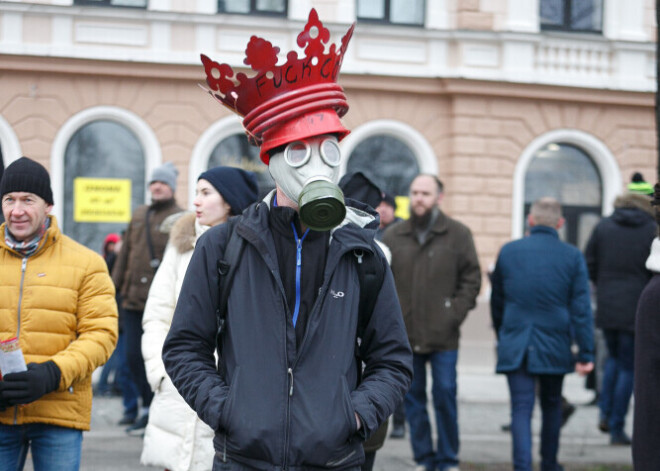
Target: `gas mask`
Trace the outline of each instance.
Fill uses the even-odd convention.
[[[341,156],[337,138],[333,135],[321,135],[295,141],[290,143],[280,151],[272,154],[269,161],[269,170],[274,180],[287,197],[298,205],[300,218],[304,225],[316,231],[327,231],[339,225],[344,218],[346,213],[343,194],[337,183],[339,179]]]

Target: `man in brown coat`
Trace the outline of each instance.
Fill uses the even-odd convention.
[[[456,367],[460,326],[475,303],[481,284],[481,272],[471,233],[466,226],[444,214],[439,208],[444,193],[442,183],[435,175],[421,174],[414,179],[410,187],[410,219],[395,225],[386,231],[383,241],[392,251],[392,269],[410,343],[414,352],[412,386],[405,398],[406,417],[409,423],[413,454],[419,471],[450,470],[458,469],[459,441],[456,396]],[[434,448],[427,408],[426,385],[426,363],[431,363],[433,384],[432,388],[438,438],[437,447]]]
[[[121,249],[113,268],[112,276],[117,290],[121,296],[120,322],[124,332],[126,345],[126,356],[132,378],[140,393],[142,404],[140,415],[135,422],[127,429],[128,433],[141,434],[148,423],[148,411],[153,395],[145,374],[144,363],[141,351],[142,317],[147,297],[155,272],[164,253],[168,238],[168,234],[160,230],[160,226],[167,217],[182,210],[176,203],[174,196],[178,172],[170,161],[153,170],[149,185],[151,204],[138,207],[134,212],[123,240]]]

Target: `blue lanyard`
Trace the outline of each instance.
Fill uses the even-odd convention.
[[[295,237],[297,250],[296,257],[296,299],[294,312],[293,317],[293,324],[295,328],[299,313],[301,293],[301,289],[300,285],[301,277],[302,253],[302,243],[309,231],[308,227],[302,237],[303,238],[299,238],[294,224],[292,220],[291,224],[293,231]]]

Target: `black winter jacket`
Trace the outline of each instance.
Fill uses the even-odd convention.
[[[216,305],[218,296],[216,261],[222,259],[227,239],[227,224],[212,228],[199,239],[185,278],[170,330],[163,349],[164,364],[175,386],[198,415],[215,430],[216,456],[236,465],[230,468],[289,471],[358,469],[363,460],[362,442],[392,413],[408,389],[412,375],[412,355],[403,323],[392,275],[388,267],[360,348],[360,353],[366,367],[358,385],[359,362],[355,354],[359,285],[354,249],[373,252],[384,261],[384,257],[373,241],[377,220],[363,208],[349,209],[346,221],[332,232],[322,286],[311,312],[302,342],[297,348],[268,221],[268,200],[253,205],[245,211],[234,231],[247,241],[241,262],[236,271],[228,299],[226,328],[223,336],[218,370],[215,363]],[[366,230],[348,220],[370,221]],[[358,432],[354,413],[359,415],[363,428]]]
[[[590,278],[596,286],[596,324],[599,328],[633,332],[635,324],[635,313],[640,294],[651,277],[651,273],[645,266],[657,228],[653,216],[649,198],[643,195],[627,194],[617,198],[614,205],[616,209],[612,215],[600,221],[592,233],[585,249],[585,256]]]

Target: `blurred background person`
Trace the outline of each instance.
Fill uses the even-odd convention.
[[[339,185],[345,197],[368,205],[371,211],[382,202],[383,193],[377,185],[362,172],[356,172],[344,175],[340,180]],[[363,447],[365,454],[365,461],[361,467],[361,471],[372,471],[375,462],[376,452],[383,447],[387,434],[389,424],[389,420],[385,420],[372,436],[363,443]],[[383,252],[388,262],[391,263],[391,253],[388,247],[382,242],[376,238],[375,240],[377,244]]]
[[[164,253],[168,238],[168,234],[161,231],[160,226],[168,216],[183,211],[176,203],[174,196],[178,171],[170,161],[153,170],[149,183],[149,191],[151,195],[151,203],[137,208],[134,212],[124,237],[112,274],[115,285],[121,296],[120,317],[125,338],[125,353],[133,381],[138,389],[141,400],[141,407],[137,419],[126,430],[129,434],[142,435],[147,424],[149,409],[153,395],[146,377],[141,350],[142,324],[143,312],[151,283]]]
[[[624,430],[625,421],[634,385],[634,344],[635,314],[640,294],[651,277],[651,273],[645,266],[657,230],[653,214],[649,193],[653,187],[639,183],[641,176],[635,174],[627,193],[616,198],[612,215],[601,220],[594,229],[584,250],[590,277],[596,288],[596,326],[602,330],[606,341],[607,351],[599,400],[600,416],[598,426],[601,431],[610,433],[610,443],[614,445],[630,445],[631,440]]]
[[[166,373],[161,356],[162,348],[170,326],[183,280],[197,240],[208,228],[224,223],[231,216],[239,214],[250,204],[256,200],[258,195],[257,181],[254,174],[237,168],[225,167],[215,167],[204,172],[198,178],[194,202],[195,212],[183,215],[174,224],[164,256],[150,289],[143,317],[142,349],[148,381],[155,395],[150,408],[149,420],[145,432],[141,463],[145,465],[161,466],[170,471],[200,471],[211,470],[214,456],[213,439],[214,431],[200,419],[179,394]]]
[[[457,398],[457,367],[460,329],[470,310],[474,308],[481,285],[481,272],[472,234],[469,228],[441,211],[440,205],[444,195],[444,186],[436,175],[420,174],[410,184],[410,219],[391,226],[382,239],[392,252],[392,270],[410,343],[413,350],[413,378],[411,387],[405,398],[405,411],[410,430],[410,439],[417,471],[454,471],[458,469],[460,445]],[[428,413],[427,382],[427,363],[431,368],[433,404],[437,441],[435,447]]]
[[[588,277],[584,258],[578,249],[560,240],[557,230],[563,225],[560,203],[551,198],[541,198],[532,204],[529,216],[530,235],[502,246],[492,276],[491,315],[497,338],[497,372],[506,374],[510,393],[511,411],[512,456],[515,471],[532,471],[532,440],[531,421],[535,398],[536,383],[538,383],[542,415],[541,442],[541,471],[559,471],[564,470],[557,462],[562,415],[562,391],[564,375],[575,370],[586,375],[593,367],[593,329]],[[577,366],[574,361],[571,347],[573,341],[578,344]]]
[[[381,200],[375,208],[379,215],[380,219],[380,224],[375,236],[377,240],[382,240],[385,230],[392,225],[402,220],[400,217],[395,216],[396,208],[397,208],[394,196],[386,192],[381,192]],[[402,436],[394,438],[403,438]]]
[[[656,237],[652,243],[651,252],[646,262],[646,268],[652,272],[653,276],[640,295],[636,315],[634,371],[634,394],[635,398],[632,446],[633,466],[636,471],[657,471],[660,466],[660,390],[660,238]],[[660,227],[660,183],[656,183],[653,202],[656,224]]]
[[[125,340],[122,318],[120,315],[118,326],[118,338],[116,348],[109,360],[103,367],[97,384],[94,393],[101,395],[122,395],[123,414],[117,425],[130,425],[134,423],[137,417],[139,392],[131,376],[126,357]],[[103,256],[111,274],[121,245],[121,235],[112,232],[105,237],[103,248]],[[118,306],[121,305],[121,297],[117,291],[115,298]],[[110,373],[114,375],[112,384],[107,383]]]

